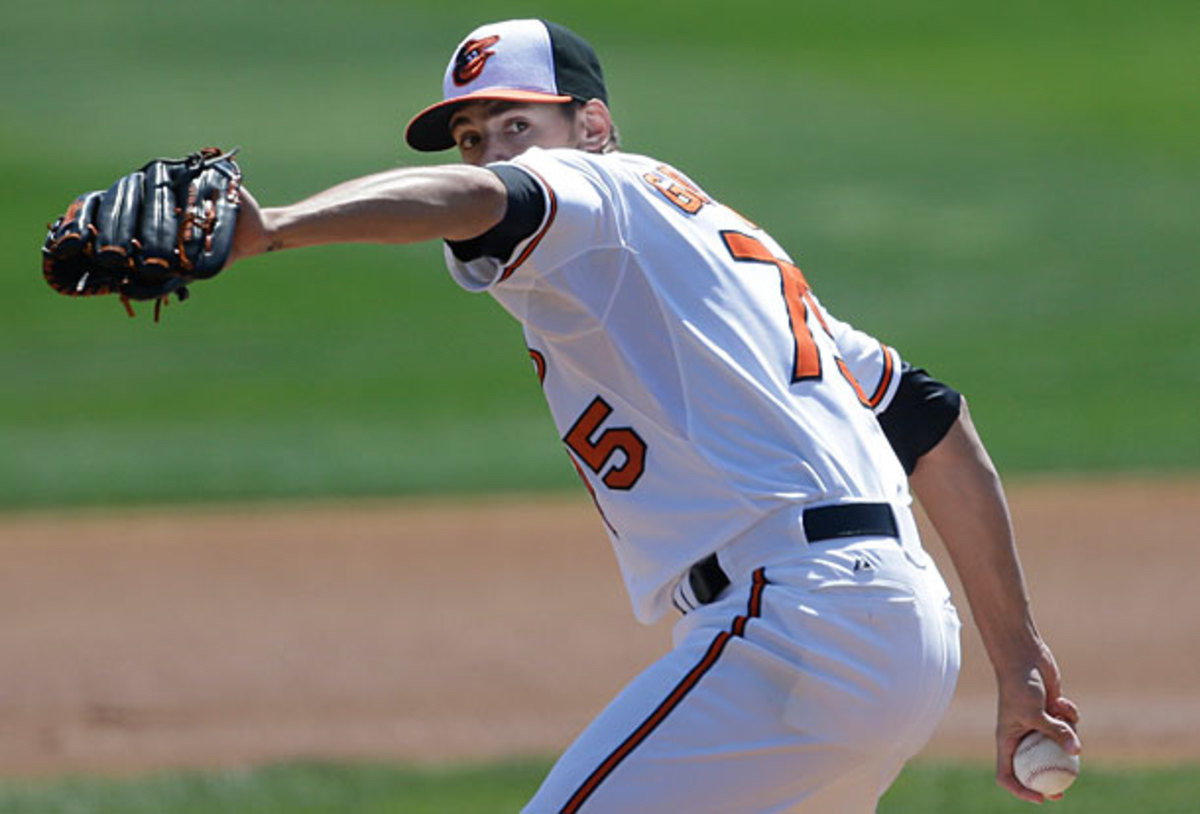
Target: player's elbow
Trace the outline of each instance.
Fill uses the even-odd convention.
[[[447,210],[454,215],[446,219],[442,237],[448,240],[461,241],[477,237],[491,229],[503,220],[507,209],[508,197],[506,186],[496,174],[486,169],[468,166],[450,168],[456,171],[449,180],[451,184],[446,201]]]

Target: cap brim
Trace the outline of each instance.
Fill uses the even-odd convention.
[[[478,101],[500,100],[533,103],[562,103],[572,101],[573,97],[534,91],[495,88],[475,92],[434,104],[421,111],[408,124],[405,134],[406,142],[415,150],[429,152],[445,150],[456,146],[448,127],[453,113],[463,105]]]

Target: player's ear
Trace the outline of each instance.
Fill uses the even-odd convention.
[[[580,148],[588,152],[599,153],[604,151],[610,142],[613,129],[611,114],[605,103],[598,99],[591,99],[580,108],[576,117],[577,134]]]

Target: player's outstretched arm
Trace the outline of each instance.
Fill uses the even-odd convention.
[[[251,194],[243,189],[231,263],[250,256],[276,250],[335,243],[410,243],[436,239],[466,240],[482,234],[502,220],[508,203],[505,185],[491,171],[471,166],[449,165],[434,167],[396,169],[344,182],[299,202],[283,207],[262,208]]]
[[[1060,674],[1051,652],[1035,626],[1014,539],[1007,503],[998,475],[970,419],[964,399],[959,418],[938,444],[918,460],[909,482],[945,545],[965,590],[972,613],[996,675],[999,697],[996,737],[997,781],[1016,796],[1032,802],[1042,802],[1043,796],[1023,787],[1013,775],[1012,756],[1021,737],[1031,730],[1040,730],[1077,755],[1081,745],[1074,729],[1079,714],[1074,704],[1062,696]]]

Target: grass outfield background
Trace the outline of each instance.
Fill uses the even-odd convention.
[[[948,0],[770,3],[634,3],[556,3],[553,14],[588,35],[601,51],[627,148],[666,157],[771,231],[789,248],[830,307],[967,392],[1000,466],[1013,472],[1193,469],[1200,461],[1196,248],[1200,202],[1200,99],[1190,78],[1200,73],[1197,6],[1186,2],[953,3]],[[100,187],[154,155],[182,153],[202,144],[240,145],[249,185],[266,204],[289,202],[347,177],[430,158],[401,148],[400,131],[411,113],[436,97],[447,51],[478,20],[546,12],[536,3],[267,2],[216,0],[196,10],[148,0],[61,3],[52,18],[33,0],[11,0],[0,36],[2,202],[0,330],[0,446],[0,506],[573,487],[573,477],[529,371],[519,328],[485,297],[463,294],[446,278],[437,245],[317,249],[250,260],[166,312],[163,324],[126,319],[115,299],[75,301],[54,295],[39,278],[37,253],[45,226],[81,190]]]
[[[300,764],[206,773],[171,773],[133,780],[82,778],[46,783],[0,783],[0,813],[17,814],[210,814],[221,811],[245,814],[483,814],[518,810],[536,789],[550,763],[528,760],[455,768],[399,769],[389,766]],[[1055,814],[1193,814],[1200,789],[1200,770],[1193,768],[1091,771],[1060,801],[1050,805]],[[984,768],[941,765],[920,765],[908,768],[881,801],[878,814],[1005,814],[1030,810],[1030,806],[992,785],[991,772]]]
[[[141,0],[45,4],[8,0],[0,33],[0,223],[0,378],[0,508],[576,487],[527,365],[519,329],[486,298],[463,294],[446,278],[437,246],[328,248],[255,259],[203,286],[154,326],[146,311],[130,322],[113,300],[73,301],[52,294],[36,270],[45,227],[79,191],[100,187],[154,155],[181,154],[203,144],[240,145],[248,183],[266,205],[288,202],[350,176],[433,159],[404,150],[399,134],[411,113],[436,97],[447,51],[473,24],[498,17],[548,14],[586,34],[603,56],[626,148],[668,159],[772,232],[793,254],[830,308],[965,391],[1001,469],[1015,474],[1189,471],[1200,465],[1200,330],[1197,319],[1200,188],[1200,7],[1189,2],[964,3],[947,0],[770,2],[538,3],[213,0],[199,7]],[[428,773],[361,767],[298,766],[138,779],[0,783],[0,812],[490,811],[515,809],[545,770],[536,762]],[[1192,811],[1200,780],[1184,771],[1089,773],[1058,812]],[[987,769],[920,765],[905,772],[881,812],[1017,811],[1024,807],[992,789]]]

